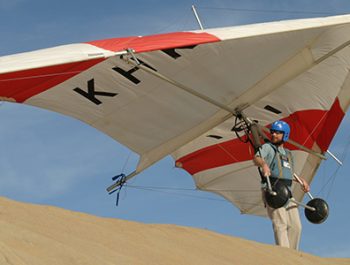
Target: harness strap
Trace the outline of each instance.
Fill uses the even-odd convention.
[[[277,151],[279,155],[277,155],[277,162],[279,173],[279,174],[278,178],[282,178],[283,171],[280,155],[281,154]]]
[[[293,168],[294,166],[292,158],[292,155],[290,151],[289,150],[285,150],[287,151],[288,160],[290,164],[290,168],[292,176],[293,176],[293,172],[294,172]]]
[[[109,194],[111,194],[115,192],[117,192],[116,202],[116,206],[120,205],[119,204],[119,199],[121,190],[126,182],[126,175],[123,173],[113,177],[112,180],[115,181],[120,182],[120,186],[116,189],[110,192]]]
[[[271,168],[273,163],[274,163],[275,159],[277,159],[277,165],[279,170],[279,174],[278,178],[282,178],[282,168],[280,156],[278,150],[278,148],[274,145],[270,143],[269,143],[272,148],[274,151],[274,156],[269,166],[271,170]]]
[[[278,151],[278,147],[270,143],[270,145],[274,151],[274,156],[269,166],[271,170],[271,168],[273,163],[274,163],[275,159],[277,159],[277,164],[279,172],[278,178],[283,178],[283,169],[281,160],[281,156],[284,156]],[[290,167],[291,174],[293,175],[292,164],[292,156],[290,151],[286,149],[284,149],[286,153],[286,154]]]

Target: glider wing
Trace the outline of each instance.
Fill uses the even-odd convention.
[[[292,139],[318,152],[324,152],[330,143],[349,105],[349,87],[348,72],[350,61],[350,16],[333,17],[268,23],[202,31],[181,32],[140,37],[118,38],[63,46],[20,54],[0,57],[0,97],[4,100],[27,104],[72,116],[87,123],[110,136],[140,155],[140,161],[136,171],[140,172],[171,152],[179,165],[193,175],[199,188],[217,192],[233,202],[244,212],[258,214],[259,210],[248,209],[240,203],[249,190],[257,191],[259,183],[257,173],[251,162],[253,153],[248,144],[241,143],[231,131],[234,121],[232,113],[181,89],[177,86],[143,70],[131,63],[137,61],[144,67],[173,80],[233,110],[244,111],[245,115],[259,121],[261,125],[268,126],[273,120],[284,119],[292,124]],[[295,148],[298,172],[311,180],[320,161]]]

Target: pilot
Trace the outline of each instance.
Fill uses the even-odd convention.
[[[276,180],[282,181],[290,188],[294,179],[293,174],[293,160],[291,152],[282,145],[288,140],[290,133],[290,127],[286,122],[278,120],[273,123],[270,130],[271,136],[270,142],[263,144],[254,157],[254,162],[256,166],[260,167],[263,177],[270,176],[271,183],[278,181]],[[296,249],[298,249],[302,228],[298,208],[296,204],[290,200],[284,206],[277,209],[272,208],[266,205],[268,215],[272,222],[276,245]],[[308,192],[310,189],[308,183],[301,177],[302,186],[303,192]]]

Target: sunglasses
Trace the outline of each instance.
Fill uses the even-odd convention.
[[[276,133],[274,134],[283,134],[283,132],[282,131],[274,130],[270,130],[270,133],[272,134]]]

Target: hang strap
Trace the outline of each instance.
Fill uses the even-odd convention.
[[[109,193],[110,194],[111,194],[117,191],[116,204],[117,207],[119,203],[120,192],[126,182],[126,175],[122,173],[122,174],[117,175],[112,178],[112,180],[117,182],[120,183],[120,184],[117,189],[114,190]]]

